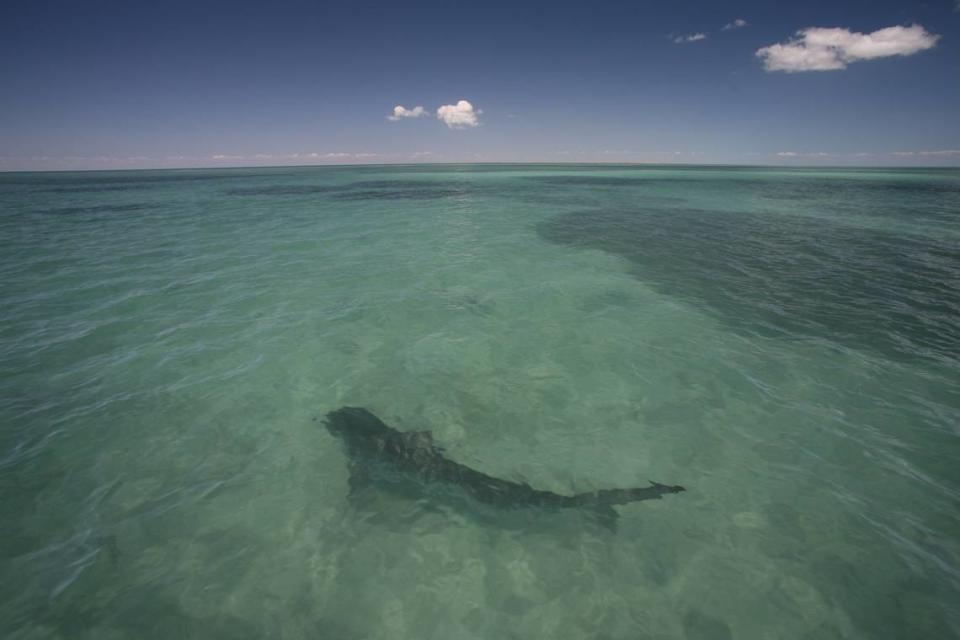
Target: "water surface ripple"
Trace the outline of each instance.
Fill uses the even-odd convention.
[[[0,174],[0,632],[4,638],[641,638],[960,638],[960,170],[828,170],[588,165],[464,165],[19,174]],[[371,495],[361,505],[349,497],[347,458],[317,419],[342,405],[364,406],[403,431],[430,430],[449,457],[485,473],[562,494],[645,485],[649,479],[688,487],[682,495],[620,507],[615,531],[578,512],[453,510],[430,496]]]

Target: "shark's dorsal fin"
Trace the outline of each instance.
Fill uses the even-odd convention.
[[[441,448],[435,445],[431,431],[416,431],[414,432],[405,432],[400,435],[403,442],[407,447],[414,448],[419,448],[440,450]]]

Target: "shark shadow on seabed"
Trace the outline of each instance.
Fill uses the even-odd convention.
[[[603,526],[614,530],[618,516],[615,506],[639,501],[661,499],[663,495],[685,491],[684,487],[651,482],[649,487],[622,489],[608,489],[570,495],[536,489],[525,483],[496,478],[447,458],[442,448],[434,443],[430,432],[401,432],[387,425],[366,408],[344,407],[326,414],[326,426],[330,433],[342,441],[348,458],[350,502],[354,505],[371,505],[371,493],[376,490],[411,500],[421,507],[405,509],[405,518],[414,519],[424,511],[452,509],[484,522],[508,526],[519,521],[533,522],[544,513],[574,510],[587,515]]]

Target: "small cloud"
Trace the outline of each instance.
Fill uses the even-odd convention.
[[[378,157],[382,154],[365,152],[344,152],[329,152],[322,154],[314,153],[310,154],[310,158],[317,158],[333,160],[336,159],[364,159]]]
[[[960,150],[949,149],[945,150],[932,150],[910,151],[897,151],[891,152],[892,156],[907,157],[919,156],[924,157],[941,157],[960,156]]]
[[[699,41],[707,39],[707,34],[700,32],[697,33],[677,36],[673,38],[673,43],[679,44]]]
[[[478,115],[483,112],[479,110],[475,110],[472,104],[466,100],[460,100],[454,105],[444,105],[438,108],[437,113],[437,117],[447,125],[450,129],[472,127],[479,126]]]
[[[728,31],[742,28],[748,26],[749,23],[745,20],[741,18],[734,19],[734,21],[723,26],[721,30],[724,31]]]
[[[817,157],[815,158],[833,157],[834,154],[823,152],[812,152],[802,153],[790,151],[776,152],[776,157],[787,158],[796,158],[800,157],[811,158]]]
[[[412,109],[408,109],[400,105],[396,105],[393,110],[393,114],[387,117],[388,120],[393,121],[398,121],[405,118],[416,118],[427,115],[427,113],[423,106],[416,106]]]
[[[867,34],[853,32],[844,28],[808,28],[797,32],[798,37],[790,41],[761,48],[755,54],[763,60],[765,70],[792,72],[840,70],[854,62],[892,56],[908,56],[934,47],[941,36],[927,32],[920,24],[907,27],[899,26],[890,27]]]

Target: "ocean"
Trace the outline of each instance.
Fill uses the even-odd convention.
[[[588,165],[428,165],[0,174],[0,636],[5,638],[660,639],[960,638],[960,169],[827,169]],[[685,486],[686,492],[619,507],[615,526],[604,526],[581,510],[507,509],[438,500],[432,486],[411,497],[373,490],[362,502],[352,499],[346,450],[323,426],[326,413],[345,406],[364,407],[400,431],[430,431],[449,458],[490,475],[566,495],[659,482]]]

